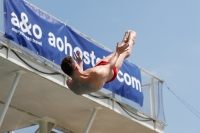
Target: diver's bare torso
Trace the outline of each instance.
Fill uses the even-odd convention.
[[[100,61],[95,67],[87,69],[88,70],[83,71],[83,66],[82,68],[83,63],[80,54],[78,54],[74,53],[76,58],[78,62],[75,69],[74,69],[73,73],[69,79],[67,80],[67,84],[70,90],[72,90],[75,94],[79,95],[86,94],[99,91],[104,85],[107,81],[109,82],[113,80],[113,77],[116,78],[117,71],[120,69],[125,58],[129,57],[132,50],[132,45],[135,43],[136,33],[130,30],[128,30],[125,34],[125,35],[121,44],[117,42],[116,50],[111,54]]]
[[[70,77],[67,81],[67,84],[70,90],[72,90],[74,93],[79,95],[84,94],[88,94],[92,92],[96,92],[100,90],[107,81],[111,79],[113,75],[113,71],[112,70],[109,66],[110,65],[104,65],[102,66],[96,66],[92,68],[88,69],[84,71],[78,71],[81,73],[78,77],[74,77],[73,80]]]

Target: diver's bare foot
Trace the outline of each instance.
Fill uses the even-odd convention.
[[[131,30],[127,30],[125,33],[124,37],[122,41],[122,43],[124,43],[128,42],[129,38],[129,33],[130,35]]]
[[[127,39],[127,41],[129,45],[134,45],[135,44],[136,36],[136,32],[132,31],[129,31],[128,41]]]
[[[122,42],[122,46],[123,45],[127,43],[129,46],[127,51],[122,54],[122,56],[125,56],[123,57],[128,58],[130,55],[132,51],[132,47],[135,43],[136,37],[136,32],[129,30],[126,32],[126,33],[124,38],[127,39],[127,40]],[[127,32],[128,32],[128,39],[127,38],[126,34],[127,36]]]
[[[132,31],[131,30],[127,30],[124,35],[123,39],[120,45],[118,46],[122,46],[126,43],[128,43],[129,38],[129,34],[131,33],[128,33]]]

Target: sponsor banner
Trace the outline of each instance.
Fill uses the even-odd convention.
[[[106,56],[110,54],[110,52],[102,48],[85,38],[80,35],[71,28],[62,23],[49,15],[43,12],[37,8],[24,1],[20,0],[4,0],[4,7],[5,33],[5,37],[12,40],[18,44],[23,46],[48,59],[56,63],[56,64],[60,64],[63,58],[68,55],[73,56],[73,52],[80,52],[83,59],[84,65],[84,70],[92,67],[100,60]],[[140,69],[135,65],[127,61],[124,61],[123,65],[118,74],[117,78],[112,82],[105,84],[104,88],[108,89],[118,95],[133,101],[137,103],[142,106],[143,102],[143,95],[141,87],[141,78]]]

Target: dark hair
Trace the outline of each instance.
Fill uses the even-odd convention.
[[[75,68],[75,62],[71,56],[69,56],[65,57],[62,61],[61,66],[61,68],[65,74],[66,73],[68,76],[72,76],[73,73]]]

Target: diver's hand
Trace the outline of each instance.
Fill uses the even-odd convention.
[[[82,62],[82,59],[79,52],[75,53],[74,51],[74,54],[79,64],[80,63]]]
[[[117,53],[120,54],[121,54],[129,49],[128,46],[129,48],[129,44],[127,43],[122,44],[124,45],[118,45],[121,43],[117,43],[116,50]]]

